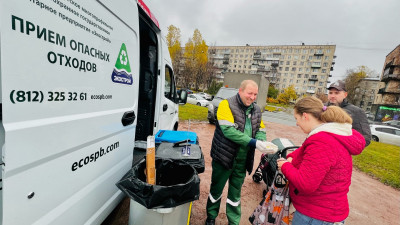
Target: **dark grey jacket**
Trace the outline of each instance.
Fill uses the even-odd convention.
[[[216,121],[216,128],[215,130],[211,148],[211,156],[214,160],[218,162],[226,168],[230,170],[233,166],[234,159],[235,159],[240,146],[236,143],[232,141],[225,137],[219,125],[218,121]],[[235,123],[237,126],[237,130],[244,132],[246,120],[246,108],[241,101],[238,94],[227,99],[231,111],[234,118]],[[251,112],[252,138],[255,138],[256,134],[259,130],[260,125],[261,121],[261,111],[257,104],[253,103],[253,107]],[[255,149],[254,147],[250,147],[247,153],[246,166],[246,170],[250,173],[252,172],[254,160],[254,153]]]
[[[348,99],[344,99],[342,103],[341,102],[340,107],[344,109],[351,117],[353,119],[352,128],[356,130],[362,134],[366,142],[366,146],[370,145],[371,139],[371,132],[367,118],[367,117],[364,111],[360,108],[351,104],[346,100]],[[332,105],[334,104],[328,103],[328,105]]]

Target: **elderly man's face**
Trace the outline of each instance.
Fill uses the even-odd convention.
[[[252,84],[248,84],[244,89],[239,88],[239,94],[242,101],[245,106],[249,106],[256,100],[258,92],[258,88],[257,86]]]
[[[330,103],[338,106],[339,105],[340,105],[347,96],[347,92],[343,91],[340,91],[334,88],[331,88],[328,93],[328,98]]]

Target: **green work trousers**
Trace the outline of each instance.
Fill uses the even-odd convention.
[[[246,163],[247,151],[248,151],[246,147],[241,147],[235,160],[233,166],[233,168],[229,170],[213,160],[212,165],[212,174],[210,192],[209,197],[207,203],[207,217],[211,219],[215,219],[218,215],[221,201],[221,197],[225,184],[229,180],[228,194],[227,198],[226,207],[226,212],[229,224],[239,225],[241,217],[241,205],[240,200],[241,194],[241,190],[246,174]]]

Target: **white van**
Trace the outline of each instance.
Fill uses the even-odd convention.
[[[131,167],[135,141],[144,141],[148,135],[154,134],[160,129],[178,129],[178,100],[168,48],[162,38],[157,20],[142,0],[40,0],[20,1],[0,0],[0,7],[0,139],[1,153],[0,224],[100,224],[121,200],[123,196],[115,184]]]

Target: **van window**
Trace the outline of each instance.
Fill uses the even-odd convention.
[[[166,66],[165,71],[165,89],[164,93],[165,97],[169,99],[174,102],[176,102],[176,95],[177,97],[176,91],[175,82],[172,70],[169,66]]]

